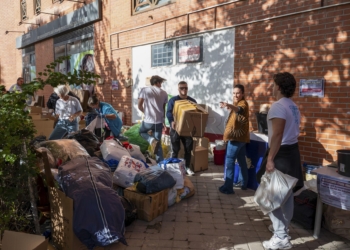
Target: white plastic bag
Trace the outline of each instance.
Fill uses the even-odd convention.
[[[102,118],[96,117],[85,129],[89,130],[90,132],[94,133],[95,129],[101,128],[105,128],[104,121]]]
[[[132,158],[129,156],[123,156],[120,161],[117,168],[114,173],[113,176],[113,183],[121,187],[127,188],[133,185],[136,174],[141,171],[146,169],[145,165],[140,161]]]
[[[264,172],[266,173],[261,177],[261,182],[254,196],[254,200],[259,206],[262,211],[265,215],[273,211],[281,206],[285,202],[285,198],[291,193],[298,180],[293,177],[283,173],[276,169],[271,173]]]
[[[130,144],[131,146],[132,147],[127,149],[129,152],[131,156],[132,157],[136,159],[141,160],[145,162],[146,162],[146,158],[145,157],[142,153],[139,146],[134,144]]]
[[[129,151],[122,146],[114,140],[105,140],[100,147],[100,150],[102,154],[104,160],[107,161],[111,159],[113,159],[119,161],[120,161],[123,156],[130,156],[130,155]]]

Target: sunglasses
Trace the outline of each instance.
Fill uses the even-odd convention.
[[[179,87],[180,90],[188,90],[188,87]]]

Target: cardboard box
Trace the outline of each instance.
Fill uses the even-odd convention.
[[[203,137],[205,131],[206,125],[208,118],[208,112],[207,108],[203,108],[203,105],[196,104],[186,100],[180,100],[175,102],[173,111],[174,119],[176,123],[176,130],[180,136]]]
[[[197,172],[207,170],[208,168],[208,148],[197,146],[194,151],[192,151],[192,168],[193,172]]]
[[[30,114],[41,114],[42,112],[42,107],[31,106],[29,107],[30,111]]]
[[[45,118],[46,119],[39,118],[41,119],[33,119],[33,122],[35,127],[37,131],[35,135],[35,136],[44,135],[47,137],[45,138],[49,138],[53,130],[54,120]]]
[[[163,190],[160,192],[152,194],[144,194],[137,191],[132,187],[124,189],[124,197],[130,200],[136,206],[137,210],[138,218],[147,221],[151,221],[157,217],[165,212],[168,208],[168,189]]]
[[[48,248],[48,241],[46,241],[44,236],[37,235],[18,232],[9,231],[5,230],[4,233],[2,241],[2,245],[1,249],[4,250],[47,250]]]
[[[41,114],[37,113],[30,113],[29,115],[31,116],[32,120],[38,120],[42,119]]]
[[[191,155],[192,153],[191,161],[191,165],[193,165],[196,157],[196,150],[195,152],[196,147],[203,147],[208,149],[208,154],[209,152],[209,146],[210,142],[208,138],[204,137],[200,138],[193,138],[193,149]],[[184,148],[182,142],[180,142],[180,150],[178,154],[178,158],[183,158],[184,160]],[[209,162],[209,159],[208,160]]]

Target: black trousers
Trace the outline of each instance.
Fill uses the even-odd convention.
[[[170,130],[170,134],[172,149],[172,158],[178,158],[178,154],[180,150],[180,141],[181,141],[184,147],[185,154],[184,155],[185,160],[186,164],[186,168],[188,168],[190,167],[191,159],[191,152],[193,149],[193,138],[189,136],[180,136],[175,130],[171,129]]]

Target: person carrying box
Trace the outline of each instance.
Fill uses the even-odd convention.
[[[188,100],[192,102],[197,103],[195,99],[187,95],[188,91],[188,87],[187,82],[181,80],[178,84],[178,89],[179,95],[175,96],[170,99],[167,107],[167,111],[166,115],[170,125],[170,134],[172,150],[172,158],[177,158],[180,150],[180,141],[183,143],[185,154],[184,156],[186,164],[186,171],[188,175],[194,175],[194,172],[190,169],[191,157],[191,152],[193,148],[193,138],[190,136],[180,136],[176,131],[176,124],[174,120],[173,111],[174,107],[174,103],[179,100]]]

